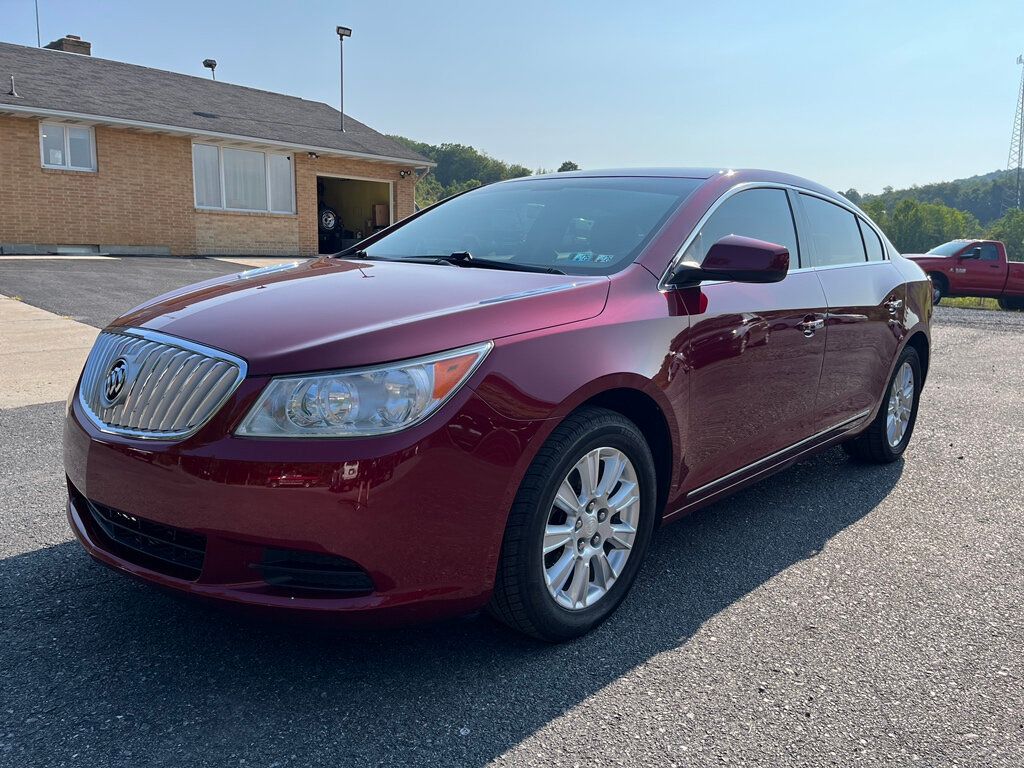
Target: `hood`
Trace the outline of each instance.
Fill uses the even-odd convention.
[[[935,254],[920,254],[910,253],[912,254],[902,253],[901,255],[905,258],[917,261],[937,261],[941,262],[945,261],[949,261],[950,257],[946,256],[942,256]]]
[[[424,264],[321,258],[291,267],[249,271],[208,281],[158,297],[116,320],[112,325],[141,327],[170,334],[233,353],[245,359],[252,375],[282,374],[360,366],[408,358],[594,317],[603,310],[609,289],[609,278],[527,273]]]

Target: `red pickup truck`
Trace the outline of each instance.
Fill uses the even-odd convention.
[[[923,254],[903,254],[915,262],[930,276],[933,288],[933,302],[937,305],[943,296],[993,297],[997,299],[1001,308],[1009,310],[1024,310],[1024,262],[1008,262],[1005,245],[997,240],[953,240],[938,246]]]

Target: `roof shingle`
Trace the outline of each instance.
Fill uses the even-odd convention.
[[[325,149],[429,165],[433,164],[426,158],[346,115],[344,133],[339,129],[340,113],[326,104],[223,82],[78,54],[0,43],[0,113],[6,104],[23,110],[34,108],[169,126],[188,131],[194,130]],[[10,75],[14,76],[18,98],[7,94]]]

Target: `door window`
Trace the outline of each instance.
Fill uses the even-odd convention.
[[[701,264],[707,252],[715,242],[729,235],[737,235],[756,239],[784,246],[790,251],[792,268],[799,264],[799,252],[797,235],[787,194],[784,190],[767,188],[742,191],[726,199],[715,211],[688,247],[683,259]]]
[[[980,249],[981,254],[980,257],[982,261],[999,261],[999,252],[997,248],[994,244],[981,244]]]
[[[829,266],[862,263],[866,261],[865,247],[859,229],[856,216],[846,209],[817,197],[801,193],[800,195],[810,232],[810,237],[817,266]]]

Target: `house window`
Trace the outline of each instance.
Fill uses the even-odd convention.
[[[41,165],[46,168],[67,169],[81,171],[96,171],[95,139],[92,127],[66,124],[42,122],[40,128]]]
[[[295,213],[294,178],[291,155],[223,147],[209,144],[193,143],[193,163],[196,207],[203,208],[248,211],[267,211],[277,213]]]

